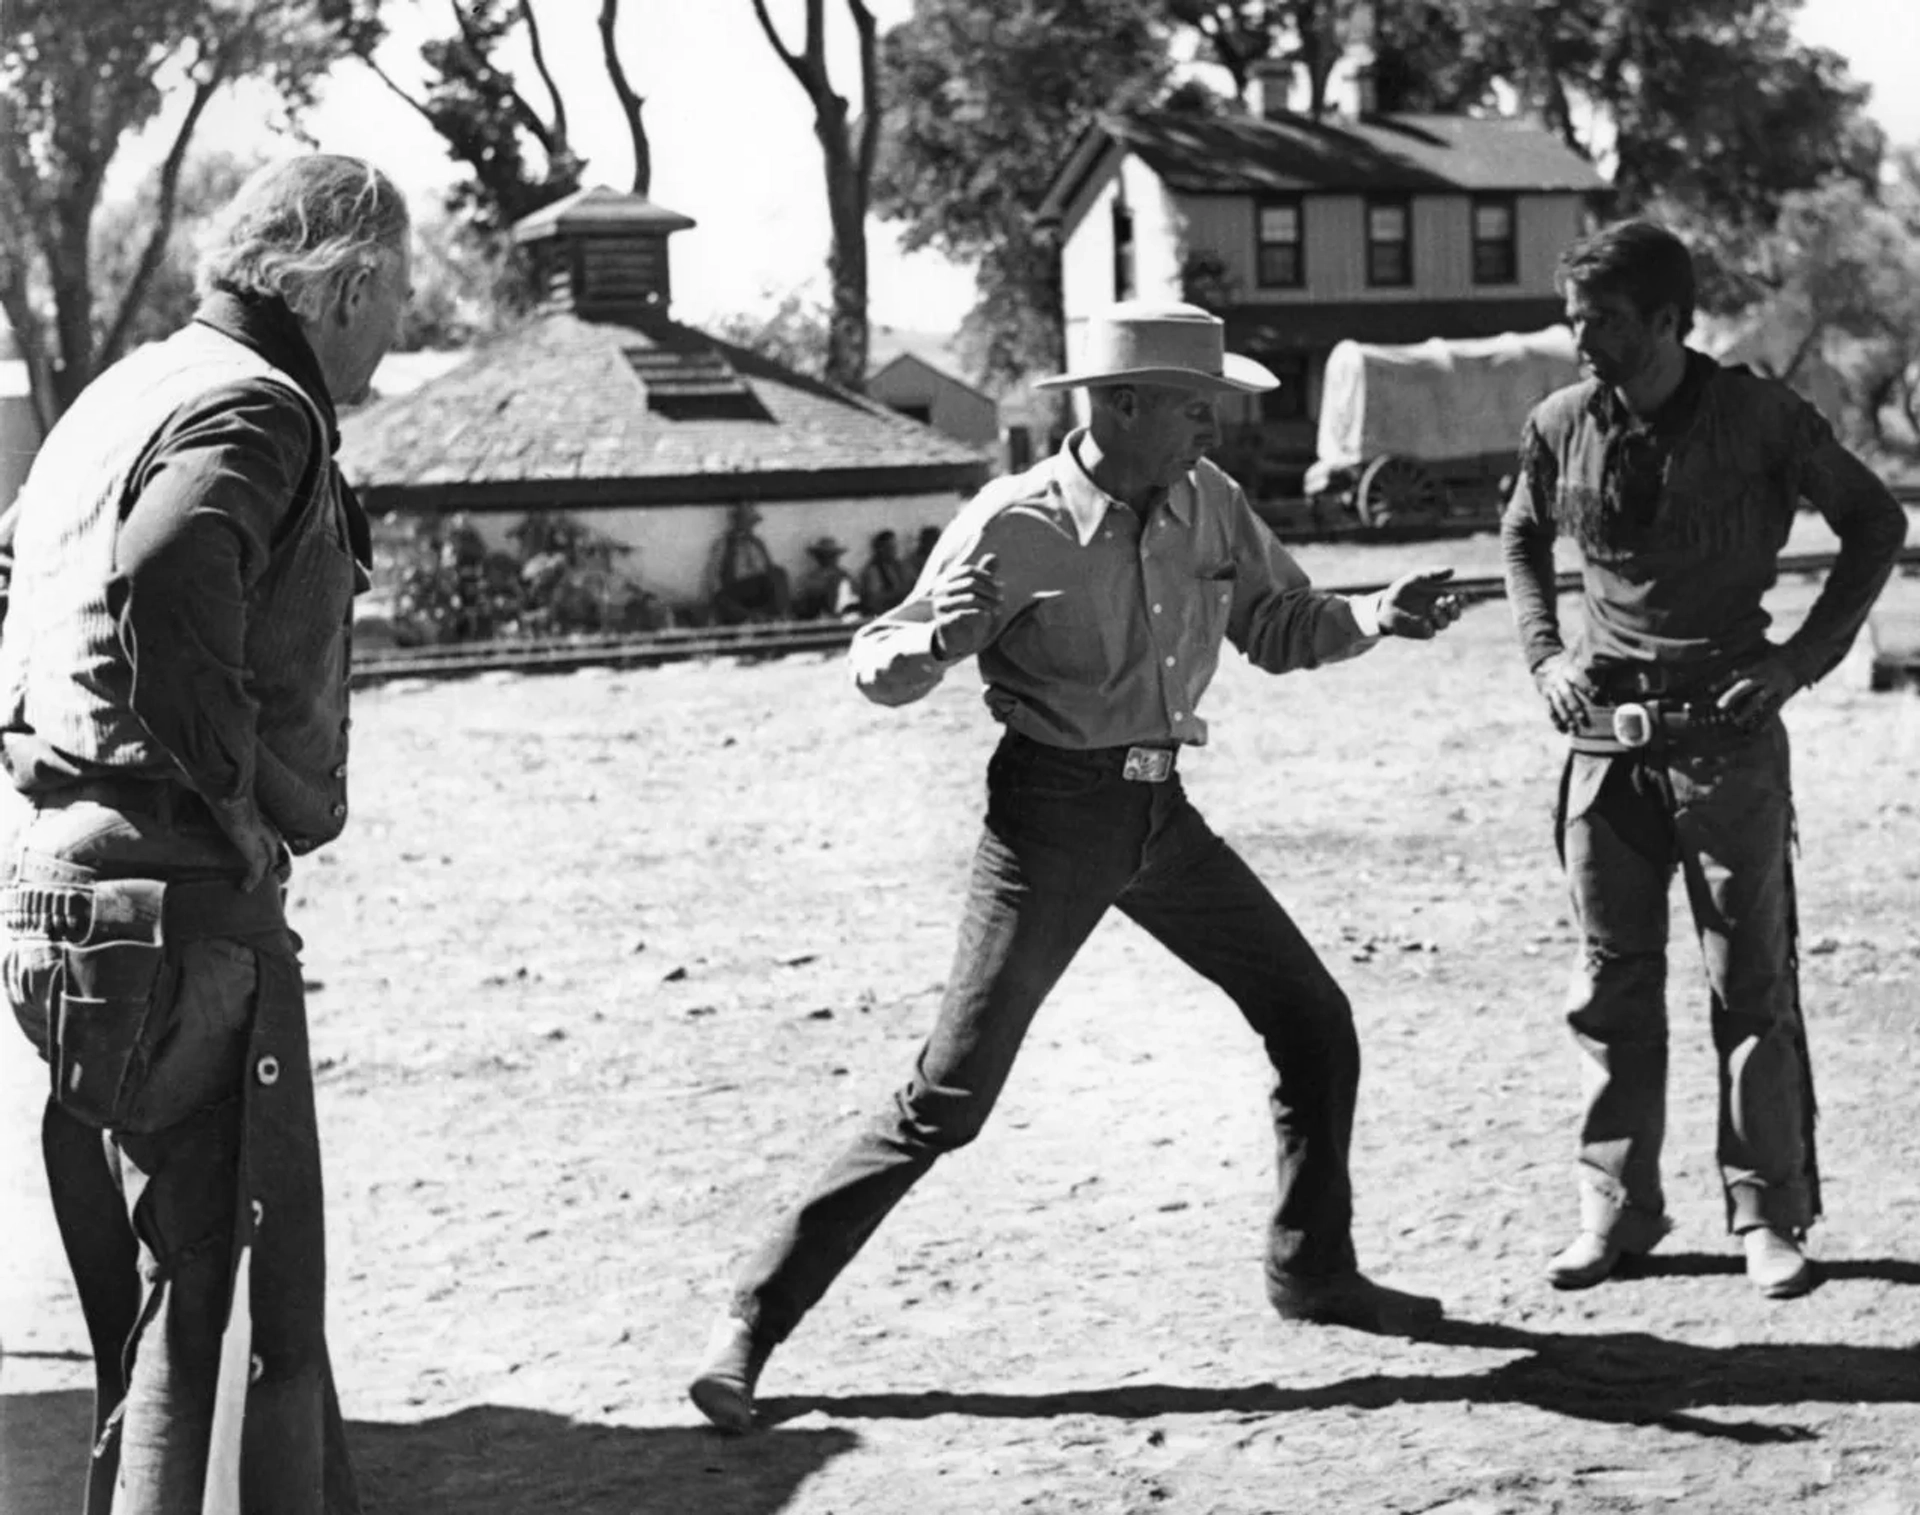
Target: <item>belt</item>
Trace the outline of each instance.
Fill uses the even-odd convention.
[[[1117,771],[1124,780],[1155,784],[1166,782],[1174,776],[1179,744],[1140,744],[1105,747],[1072,749],[1041,742],[1018,733],[1012,733],[1014,740],[1042,751],[1052,756],[1108,771]]]
[[[286,929],[279,887],[268,884],[249,892],[228,881],[169,882],[146,879],[115,879],[83,884],[14,882],[0,887],[0,922],[11,936],[37,936],[75,946],[138,942],[158,947],[166,943],[220,937],[250,937]]]
[[[1751,729],[1711,702],[1668,699],[1650,699],[1609,706],[1588,706],[1570,732],[1574,751],[1607,754],[1634,752],[1658,753],[1707,740],[1737,738],[1749,735]]]

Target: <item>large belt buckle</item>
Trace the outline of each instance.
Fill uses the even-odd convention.
[[[1654,718],[1647,705],[1635,701],[1617,706],[1612,712],[1611,725],[1614,738],[1624,747],[1631,749],[1645,748],[1652,742],[1654,731]]]
[[[1132,746],[1127,750],[1123,770],[1123,778],[1131,781],[1157,784],[1165,781],[1172,772],[1174,754],[1170,748]]]

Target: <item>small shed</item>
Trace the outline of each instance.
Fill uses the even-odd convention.
[[[998,408],[992,396],[917,354],[903,351],[876,369],[866,384],[868,396],[970,447],[991,448],[998,444],[1000,430]]]

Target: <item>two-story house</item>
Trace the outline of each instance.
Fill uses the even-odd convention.
[[[1060,227],[1067,350],[1071,355],[1088,311],[1120,298],[1190,299],[1224,317],[1229,347],[1262,361],[1283,380],[1280,389],[1223,415],[1227,423],[1256,423],[1269,487],[1291,492],[1312,454],[1321,380],[1328,351],[1340,340],[1399,343],[1537,329],[1563,317],[1551,276],[1560,252],[1590,225],[1592,206],[1608,187],[1592,165],[1543,129],[1519,120],[1441,115],[1375,115],[1318,120],[1277,109],[1244,116],[1157,112],[1105,116],[1084,134],[1054,178],[1042,212]]]

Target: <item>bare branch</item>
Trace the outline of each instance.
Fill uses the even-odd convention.
[[[410,106],[430,125],[437,127],[434,116],[428,105],[411,94],[401,86],[370,56],[363,56],[360,61],[396,96]]]
[[[542,34],[530,0],[519,0],[518,13],[528,32],[532,59],[552,102],[552,132],[563,145],[568,141],[568,123],[565,102],[550,70],[544,50]],[[607,11],[617,10],[617,0],[609,0]]]
[[[165,253],[174,224],[178,187],[189,143],[207,104],[225,81],[226,59],[217,54],[209,73],[195,80],[193,95],[161,168],[154,222],[146,244],[95,359],[96,368],[103,368],[119,357]]]
[[[755,13],[766,36],[776,53],[811,97],[814,95],[814,85],[801,58],[787,48],[771,20],[764,0],[752,0]]]
[[[477,67],[505,96],[516,120],[534,137],[550,161],[568,151],[564,133],[545,119],[520,92],[511,77],[494,64],[483,40],[475,28],[473,17],[456,0],[452,0],[452,8],[462,36],[475,61]]]
[[[642,119],[644,101],[633,88],[619,55],[615,38],[619,0],[603,0],[599,21],[605,65],[630,133],[634,155],[633,193],[645,197],[650,194],[651,170],[650,142]]]

